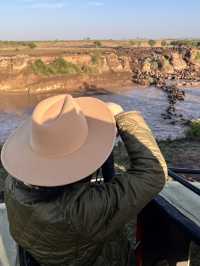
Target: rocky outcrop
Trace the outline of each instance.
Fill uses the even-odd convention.
[[[177,52],[174,52],[172,55],[172,64],[174,68],[175,71],[181,71],[187,68],[187,64],[185,60],[183,58],[182,54]]]
[[[8,57],[4,56],[0,57],[0,72],[8,72],[12,74],[13,73],[17,73],[24,69],[28,66],[29,61],[29,57],[25,55],[18,55],[20,56]]]
[[[132,68],[133,72],[133,81],[140,84],[145,85],[156,85],[160,86],[167,80],[171,80],[184,81],[184,84],[187,84],[187,81],[199,81],[200,65],[200,51],[194,51],[188,48],[180,48],[178,49],[172,48],[170,49],[155,49],[144,54],[145,55],[137,58],[138,59],[133,59],[133,63],[134,67]]]

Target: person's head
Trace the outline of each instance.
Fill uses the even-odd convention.
[[[8,140],[3,147],[1,155],[2,161],[5,168],[11,175],[25,183],[35,186],[44,187],[56,187],[78,182],[94,173],[107,159],[112,151],[115,142],[116,134],[116,128],[114,115],[110,108],[103,102],[95,98],[89,97],[74,98],[70,95],[65,94],[48,98],[37,105],[31,118],[29,119],[19,128],[15,132]]]

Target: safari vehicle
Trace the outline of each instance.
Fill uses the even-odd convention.
[[[136,262],[136,266],[190,266],[191,242],[200,245],[200,184],[197,182],[188,182],[182,175],[186,174],[193,175],[200,175],[200,170],[182,169],[169,169],[169,175],[171,180],[164,189],[142,212],[138,217],[137,236],[135,248]],[[3,194],[1,194],[0,202],[0,266],[39,266],[37,262],[24,250],[16,244],[9,234],[8,224],[5,205],[3,202]],[[113,175],[114,174],[110,163],[104,173],[104,177],[110,170]],[[197,266],[200,265],[200,261],[193,265]],[[130,266],[135,264],[130,261]]]
[[[200,183],[195,181],[195,177],[200,174],[200,170],[182,169],[176,169],[174,168],[169,170],[169,175],[171,180],[164,189],[143,211],[140,215],[138,221],[138,227],[136,253],[137,259],[137,266],[181,266],[200,265],[200,260],[195,262],[196,258],[191,257],[192,246],[200,246]],[[193,182],[188,182],[184,175],[191,176],[193,177]]]

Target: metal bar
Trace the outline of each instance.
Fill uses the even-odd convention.
[[[191,190],[192,191],[196,194],[200,196],[200,189],[196,187],[182,177],[173,172],[170,168],[168,171],[169,175],[170,176],[176,181],[180,183],[184,186]]]
[[[171,168],[169,169],[175,173],[179,173],[192,174],[200,174],[200,170],[199,169],[195,169],[181,168]]]

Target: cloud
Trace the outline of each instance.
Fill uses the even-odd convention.
[[[103,2],[91,1],[87,3],[90,4],[88,5],[99,7],[104,6],[104,3]]]

